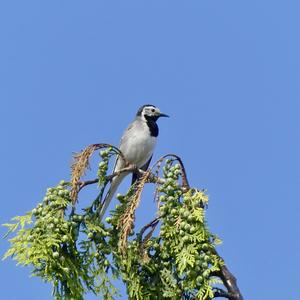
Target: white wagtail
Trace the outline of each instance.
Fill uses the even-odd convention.
[[[161,113],[159,109],[153,105],[146,104],[142,106],[138,111],[134,120],[127,128],[122,136],[119,148],[127,162],[130,163],[143,170],[147,170],[151,160],[159,131],[156,121],[161,117],[168,117],[168,115]],[[130,172],[124,172],[113,178],[109,189],[102,204],[100,215],[100,219],[101,221],[118,187],[124,178]],[[117,156],[113,171],[116,172],[125,167],[126,163],[120,156]],[[138,175],[133,172],[132,179],[132,184],[138,179]]]

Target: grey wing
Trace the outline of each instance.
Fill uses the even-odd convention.
[[[118,187],[122,181],[128,174],[128,172],[124,172],[116,176],[111,179],[111,184],[109,189],[102,203],[101,208],[99,215],[100,221],[101,221]],[[120,155],[118,155],[115,161],[115,163],[113,169],[113,174],[117,171],[125,167],[125,162]],[[126,130],[121,139],[121,140],[119,148],[124,155],[123,151],[124,147],[127,137],[128,131],[132,128],[131,124]]]
[[[119,149],[122,153],[124,155],[126,155],[126,153],[124,153],[124,151],[126,148],[126,142],[128,138],[129,133],[130,135],[130,130],[133,129],[134,125],[133,123],[131,124],[130,124],[123,134],[123,135],[120,142]],[[113,173],[125,167],[125,163],[123,159],[122,159],[120,155],[118,155],[115,161],[113,169]]]
[[[124,178],[128,173],[125,173],[125,172],[121,174],[117,176],[116,176],[112,179],[110,187],[101,205],[101,208],[99,213],[99,217],[100,221],[101,221],[112,199],[118,187]]]
[[[134,171],[132,175],[132,181],[131,183],[132,185],[142,176],[136,173]],[[145,171],[147,170],[149,166],[153,155],[151,155],[151,156],[147,162],[139,169],[143,169],[141,170]]]

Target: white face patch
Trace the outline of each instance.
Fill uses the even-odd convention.
[[[149,106],[145,106],[147,107],[144,107],[143,111],[143,115],[146,116],[151,116],[149,117],[155,116],[159,116],[161,112],[160,111],[157,107]]]

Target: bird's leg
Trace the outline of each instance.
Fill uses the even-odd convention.
[[[132,168],[132,172],[135,173],[139,173],[139,167],[135,164],[131,164],[130,167]]]
[[[132,183],[130,183],[136,187],[139,181],[140,176],[138,175],[140,175],[140,171],[139,167],[135,164],[133,164],[131,165],[132,169]],[[135,190],[137,189],[135,188],[134,188]]]

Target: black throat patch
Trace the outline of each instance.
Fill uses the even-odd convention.
[[[159,133],[159,129],[157,124],[156,122],[158,118],[159,117],[155,117],[145,116],[145,118],[147,122],[148,127],[150,131],[150,135],[154,137],[157,137]]]

